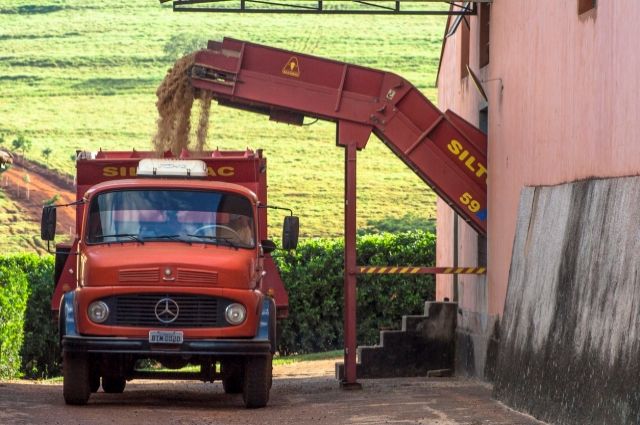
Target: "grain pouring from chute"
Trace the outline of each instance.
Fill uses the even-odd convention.
[[[211,100],[211,93],[198,91],[192,87],[189,76],[189,72],[195,61],[195,51],[177,60],[172,68],[168,70],[166,75],[156,92],[157,98],[156,106],[158,111],[157,130],[153,140],[153,145],[156,152],[160,157],[165,152],[170,151],[175,155],[179,155],[185,149],[200,152],[204,150],[207,138]],[[195,144],[192,143],[191,130],[191,117],[194,100],[200,101],[198,124],[195,134]]]

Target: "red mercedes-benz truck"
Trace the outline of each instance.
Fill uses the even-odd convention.
[[[262,407],[267,404],[272,380],[272,357],[275,351],[276,319],[287,316],[288,297],[270,254],[277,246],[267,238],[267,207],[266,161],[261,151],[219,151],[191,154],[185,151],[177,159],[168,153],[161,159],[151,152],[79,152],[77,158],[76,234],[72,243],[56,244],[55,289],[51,307],[58,316],[64,375],[63,395],[67,404],[87,404],[90,394],[100,389],[110,393],[122,393],[128,380],[137,378],[221,380],[226,393],[242,393],[246,407]],[[282,248],[295,249],[298,236],[298,218],[288,214],[284,220]],[[44,240],[54,240],[57,206],[44,207],[41,232]],[[197,372],[176,371],[188,365],[200,366]],[[162,364],[162,369],[151,368],[145,359]]]

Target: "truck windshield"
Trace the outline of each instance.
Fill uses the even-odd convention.
[[[149,241],[172,242],[178,241],[190,243],[196,242],[230,246],[236,248],[255,248],[255,225],[250,201],[242,196],[223,192],[145,189],[115,191],[98,194],[91,202],[87,226],[87,243],[92,244],[129,242],[142,243]]]

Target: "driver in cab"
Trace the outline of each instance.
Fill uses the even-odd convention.
[[[235,234],[233,236],[234,241],[239,243],[244,246],[253,246],[254,242],[253,234],[253,230],[251,220],[248,216],[242,215],[234,215],[229,222],[229,226]]]

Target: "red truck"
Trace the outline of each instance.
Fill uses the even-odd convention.
[[[246,408],[262,407],[267,405],[272,378],[272,357],[275,351],[276,319],[287,316],[288,297],[270,253],[277,247],[267,236],[267,199],[266,160],[260,151],[217,151],[194,154],[183,152],[178,159],[169,154],[159,159],[151,152],[119,152],[77,153],[76,235],[72,243],[56,244],[55,289],[51,306],[58,316],[64,375],[63,393],[66,404],[86,404],[91,394],[100,388],[109,393],[123,393],[127,381],[135,378],[221,380],[226,393],[242,393]],[[298,218],[289,214],[284,220],[282,248],[293,249],[298,243]],[[50,242],[55,237],[56,205],[43,208],[41,237]],[[188,365],[200,366],[197,372],[176,371]],[[162,364],[162,370],[150,369],[148,359]]]

